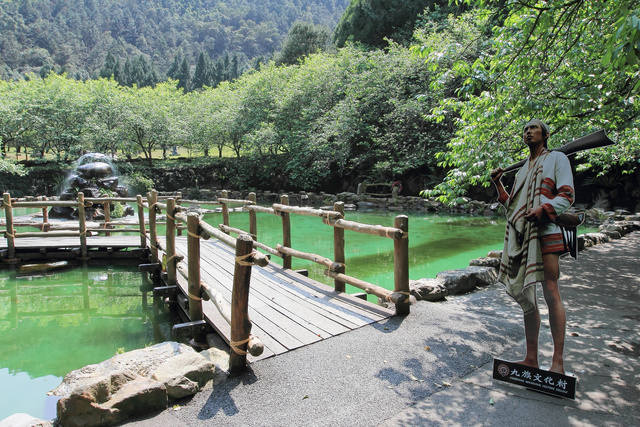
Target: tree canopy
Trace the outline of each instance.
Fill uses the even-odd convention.
[[[238,57],[240,70],[251,67],[252,58],[267,57],[278,51],[292,24],[300,20],[314,24],[334,28],[349,0],[187,0],[1,0],[0,5],[0,78],[7,79],[21,78],[30,73],[38,73],[42,69],[45,76],[51,69],[77,79],[85,79],[99,76],[109,52],[124,68],[126,59],[134,60],[142,55],[154,66],[162,81],[178,53],[194,67],[202,51],[215,61],[227,54]],[[110,61],[110,68],[116,64]]]
[[[456,135],[439,155],[441,165],[450,169],[447,179],[427,194],[438,194],[448,201],[464,194],[471,185],[489,185],[488,170],[498,166],[505,166],[524,157],[526,152],[521,136],[522,124],[534,117],[545,120],[551,128],[550,147],[558,146],[598,129],[605,129],[617,142],[616,146],[579,155],[582,169],[591,167],[602,173],[613,169],[628,173],[637,169],[640,150],[638,129],[640,74],[638,68],[637,42],[640,32],[637,1],[599,2],[550,0],[543,2],[506,2],[477,0],[464,2],[478,6],[475,10],[456,19],[451,17],[446,29],[423,28],[417,36],[421,44],[412,48],[416,54],[425,58],[431,69],[440,76],[431,83],[432,88],[452,83],[458,89],[440,102],[440,106],[432,111],[432,119],[436,121],[455,118],[458,123]],[[496,16],[500,16],[501,25],[494,25]]]

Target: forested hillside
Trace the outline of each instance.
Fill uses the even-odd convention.
[[[184,58],[190,66],[195,66],[202,52],[213,60],[235,58],[241,68],[250,66],[253,59],[261,57],[269,58],[278,51],[292,24],[298,20],[334,29],[349,0],[0,0],[0,77],[4,79],[20,78],[30,72],[38,73],[44,70],[66,71],[71,78],[84,79],[98,76],[109,51],[123,64],[127,60],[144,55],[163,81],[177,54]]]

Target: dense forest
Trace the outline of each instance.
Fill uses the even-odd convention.
[[[533,117],[543,118],[551,128],[550,147],[555,147],[598,129],[604,129],[617,145],[580,154],[572,161],[577,172],[587,174],[586,184],[607,192],[596,197],[624,194],[626,206],[640,206],[640,104],[637,99],[640,88],[640,7],[638,1],[598,2],[547,0],[543,6],[500,0],[467,0],[455,2],[407,0],[403,15],[392,0],[351,0],[333,35],[316,17],[304,23],[296,14],[272,51],[271,60],[251,69],[235,72],[241,62],[234,49],[202,50],[218,44],[200,39],[172,39],[171,31],[160,31],[179,54],[160,55],[161,48],[131,51],[129,68],[165,69],[171,79],[148,85],[116,78],[120,53],[105,48],[90,70],[92,79],[75,79],[72,71],[31,69],[38,74],[21,75],[27,68],[10,68],[19,75],[0,82],[0,139],[2,156],[10,148],[28,153],[33,162],[66,161],[87,150],[99,150],[127,159],[143,158],[150,165],[159,151],[167,158],[176,146],[186,150],[190,160],[216,165],[220,155],[235,156],[245,169],[236,176],[227,165],[214,170],[217,177],[239,189],[346,190],[362,179],[406,182],[412,192],[456,202],[471,189],[490,185],[488,170],[520,160],[527,154],[521,139],[521,125]],[[227,25],[218,2],[142,2],[137,16],[216,16]],[[24,166],[1,158],[0,168],[7,173],[25,173]],[[88,9],[115,7],[120,2],[84,2]],[[36,2],[1,2],[4,11]],[[234,14],[248,20],[251,14],[238,3]],[[133,12],[116,8],[105,22]],[[128,22],[121,31],[144,27],[143,21]],[[1,39],[34,43],[17,32],[10,38]],[[212,70],[224,71],[227,78],[211,80]],[[187,79],[173,73],[190,67]],[[203,83],[201,70],[209,70],[208,84]],[[51,52],[65,44],[62,38],[52,46]],[[338,8],[318,1],[324,11]],[[72,2],[45,2],[56,7]],[[196,28],[184,27],[184,35]],[[397,22],[384,22],[397,15]],[[207,3],[212,9],[197,9]],[[9,177],[1,185],[12,185]]]
[[[29,72],[39,73],[42,69],[64,71],[71,77],[81,80],[98,76],[109,52],[123,63],[128,59],[144,57],[163,80],[177,56],[185,59],[193,68],[202,52],[215,61],[227,57],[236,58],[241,69],[251,67],[256,59],[268,60],[280,47],[293,23],[299,21],[334,29],[349,0],[82,0],[0,0],[0,78],[23,78]]]

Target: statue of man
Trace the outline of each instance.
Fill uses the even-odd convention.
[[[529,121],[524,127],[523,134],[524,143],[529,147],[529,158],[517,174],[511,192],[507,193],[501,181],[503,170],[499,168],[491,171],[491,177],[498,191],[498,200],[506,207],[507,225],[498,281],[506,285],[507,293],[520,304],[524,312],[524,322],[526,345],[526,355],[521,364],[538,368],[538,341],[541,321],[537,302],[536,285],[541,283],[545,300],[549,311],[549,318],[554,350],[550,371],[564,374],[563,356],[566,316],[558,285],[559,271],[559,257],[569,251],[559,227],[554,222],[555,218],[571,206],[574,199],[574,188],[571,167],[566,155],[558,151],[550,151],[547,147],[547,140],[550,134],[548,126],[538,119]]]

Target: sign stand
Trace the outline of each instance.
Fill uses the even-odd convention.
[[[551,395],[571,399],[575,399],[575,395],[577,383],[577,378],[571,374],[565,375],[547,371],[527,366],[517,363],[494,358],[493,371],[493,379],[496,380],[525,387],[532,390]]]

